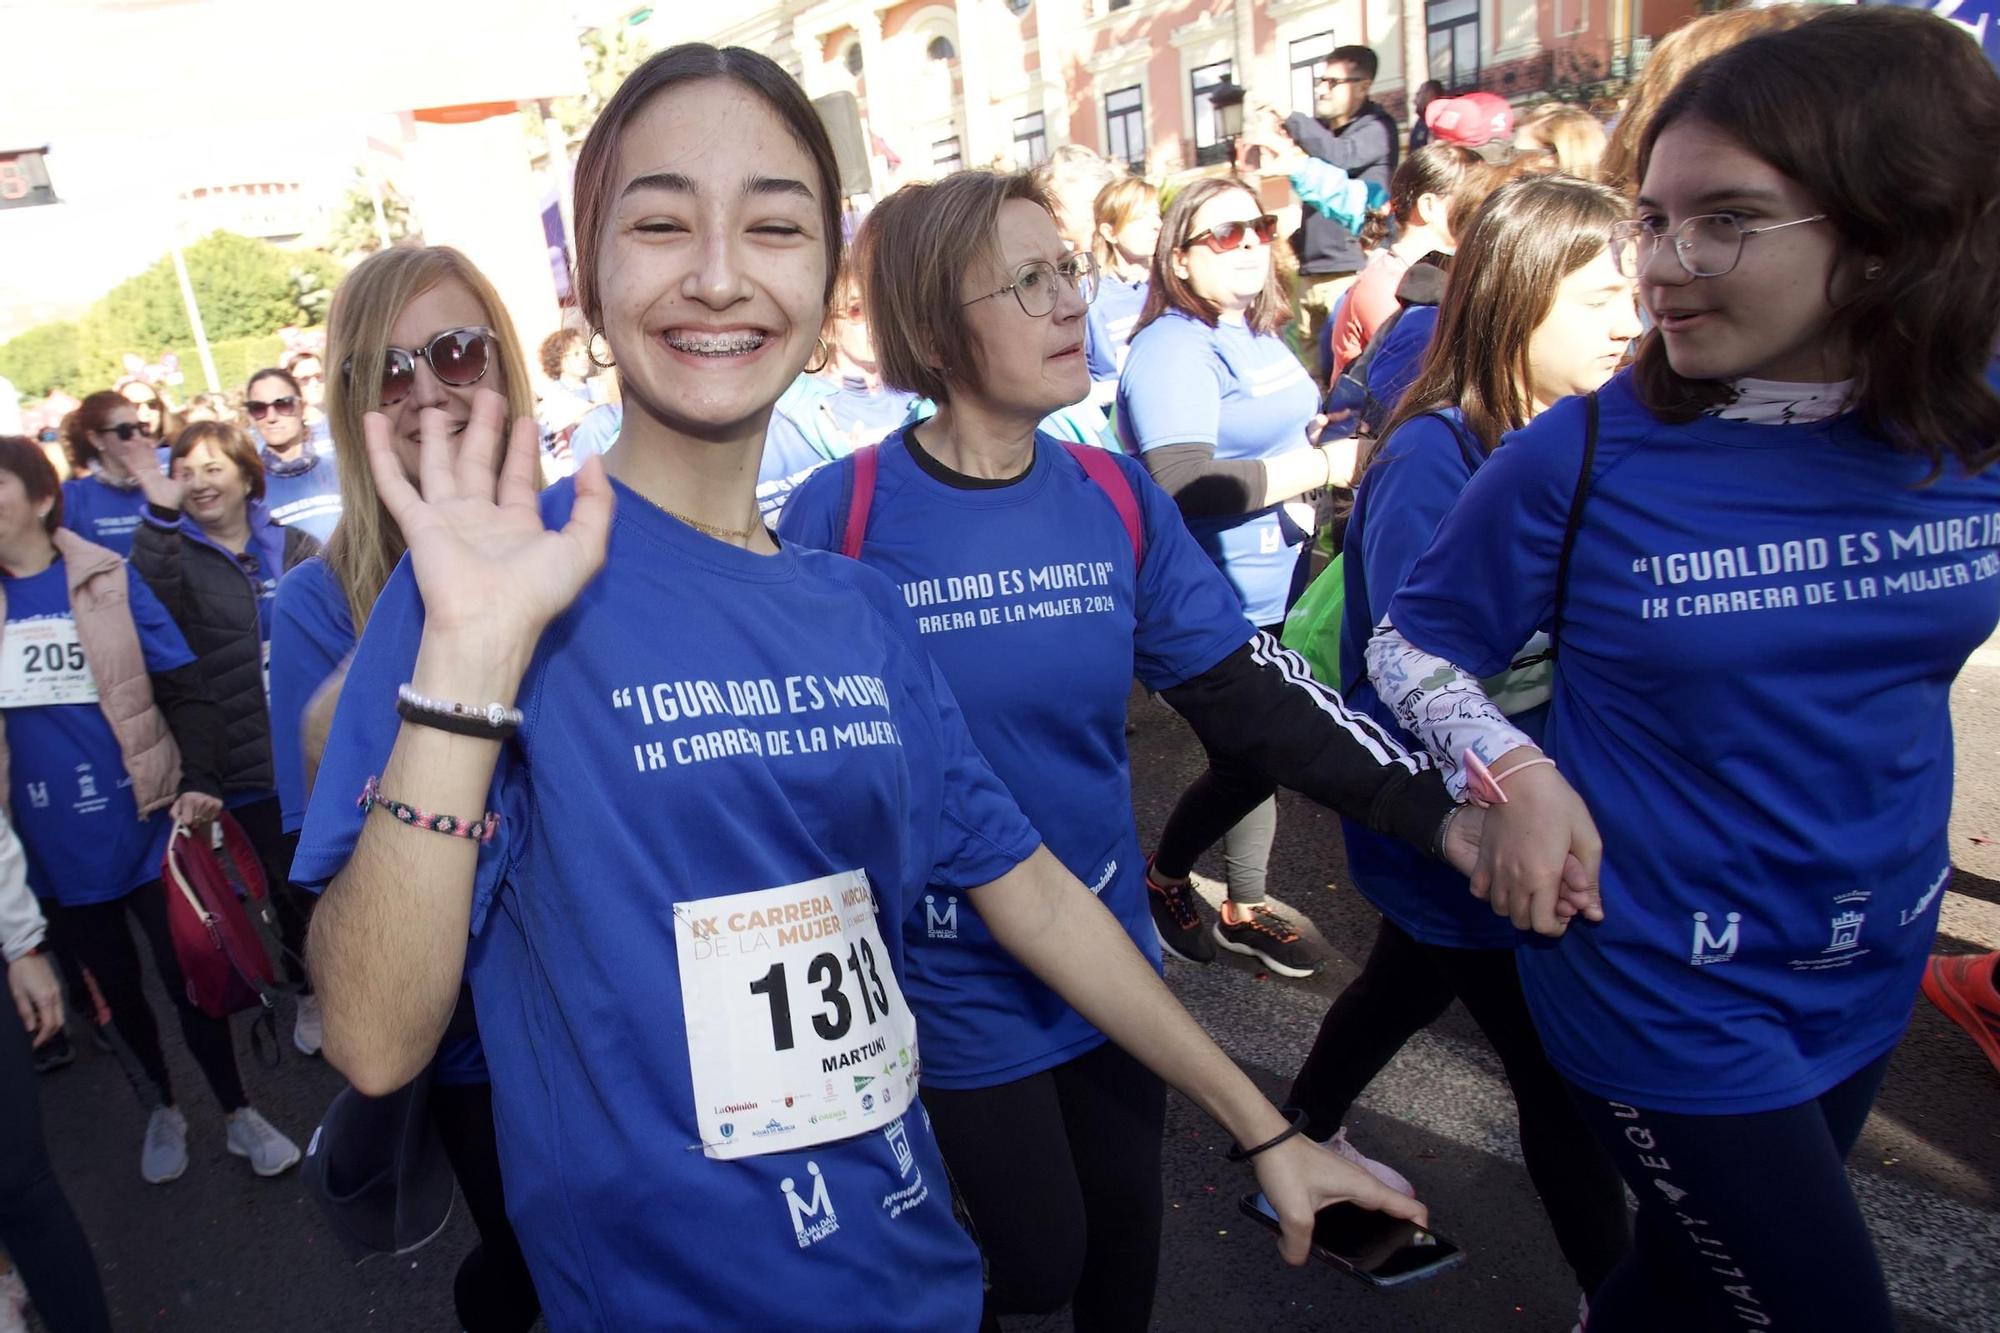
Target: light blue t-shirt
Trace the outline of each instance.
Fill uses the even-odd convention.
[[[1056,857],[1103,901],[1146,957],[1159,964],[1132,810],[1124,723],[1131,679],[1162,690],[1203,673],[1249,639],[1232,591],[1190,538],[1173,504],[1134,459],[1118,458],[1142,517],[1144,561],[1136,568],[1131,540],[1109,496],[1053,437],[1037,436],[1033,464],[1021,478],[1005,486],[965,488],[933,475],[915,460],[904,430],[884,442],[861,560],[894,580],[926,646],[961,703],[973,739]],[[1051,1068],[1104,1042],[1105,1036],[1002,949],[959,891],[934,883],[906,922],[907,990],[920,1025],[926,1084],[952,1089],[992,1086]],[[845,460],[814,474],[789,503],[780,532],[786,541],[832,550],[841,546],[856,468]]]
[[[1305,431],[1320,403],[1317,389],[1282,337],[1254,333],[1244,324],[1224,321],[1213,327],[1172,309],[1138,332],[1132,341],[1118,390],[1117,429],[1127,451],[1135,455],[1174,444],[1212,444],[1216,460],[1270,459],[1310,447]],[[1237,515],[1188,519],[1189,530],[1236,588],[1247,620],[1262,627],[1281,622],[1292,596],[1301,550],[1311,535],[1276,505]]]
[[[966,890],[998,878],[1034,852],[1040,841],[975,749],[949,688],[927,656],[899,593],[880,574],[837,556],[790,547],[765,557],[702,536],[619,485],[606,567],[544,633],[516,698],[526,720],[503,752],[488,803],[503,816],[499,834],[480,850],[467,964],[493,1078],[495,1118],[509,1210],[551,1328],[686,1329],[761,1327],[972,1330],[981,1312],[980,1256],[953,1216],[943,1166],[920,1104],[888,1127],[791,1151],[717,1160],[701,1152],[675,918],[679,906],[862,868],[871,884],[888,968],[905,978],[901,923],[932,883]],[[395,686],[408,679],[423,622],[407,561],[379,598],[347,680],[296,863],[302,882],[325,882],[342,867],[361,828],[354,796],[396,734]],[[789,993],[799,1026],[830,1013],[821,976],[793,977]],[[793,1121],[821,1094],[817,1083],[766,1094]],[[560,527],[574,500],[566,480],[542,492],[544,522]]]
[[[801,374],[775,405],[769,422],[760,465],[757,498],[766,525],[775,526],[790,495],[814,471],[864,445],[877,443],[905,422],[916,396],[884,386],[873,389],[858,381],[832,382],[821,377]]]
[[[2000,618],[2000,474],[1969,477],[1953,462],[1932,482],[1927,459],[1893,450],[1850,413],[1820,424],[1762,425],[1707,417],[1669,426],[1642,408],[1623,373],[1605,387],[1593,480],[1573,554],[1545,747],[1588,806],[1603,837],[1603,923],[1569,928],[1558,948],[1521,951],[1523,985],[1550,1057],[1562,1074],[1593,1094],[1644,1107],[1695,1114],[1753,1113],[1797,1104],[1823,1093],[1890,1050],[1907,1024],[1951,869],[1947,835],[1953,780],[1949,692],[1954,676]],[[1551,620],[1559,553],[1584,443],[1585,402],[1572,398],[1545,412],[1482,465],[1389,610],[1409,641],[1483,677],[1505,668],[1518,647]]]
[[[307,447],[294,460],[280,460],[266,448],[260,455],[265,467],[265,502],[273,518],[281,524],[302,528],[323,543],[331,536],[342,508],[337,466],[333,456]]]
[[[1107,274],[1100,277],[1098,289],[1086,316],[1086,355],[1090,376],[1095,382],[1116,381],[1123,367],[1132,335],[1150,288],[1149,281],[1144,278],[1129,283]]]

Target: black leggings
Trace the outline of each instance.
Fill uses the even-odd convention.
[[[265,874],[267,886],[285,957],[280,961],[287,976],[305,996],[314,993],[304,966],[305,942],[313,904],[317,903],[317,895],[300,889],[289,882],[289,871],[297,848],[298,834],[283,832],[281,806],[276,796],[230,810],[252,843]]]
[[[1690,1115],[1639,1109],[1572,1088],[1577,1103],[1640,1201],[1636,1247],[1591,1298],[1590,1333],[1677,1333],[1681,1330],[1838,1329],[1845,1333],[1888,1333],[1895,1325],[1884,1276],[1843,1164],[1866,1120],[1891,1058],[1887,1054],[1826,1093],[1796,1106],[1758,1114]]]
[[[87,1239],[52,1170],[43,1135],[36,1080],[27,1034],[9,1005],[0,1015],[0,1245],[17,1265],[42,1320],[51,1333],[109,1333],[110,1322],[96,1264]]]
[[[988,1262],[985,1328],[995,1328],[997,1315],[1046,1313],[1070,1304],[1076,1330],[1145,1330],[1149,1323],[1158,1269],[1162,1212],[1161,1156],[1165,1109],[1165,1084],[1117,1046],[1108,1042],[1064,1064],[1010,1083],[972,1090],[924,1089],[922,1096],[953,1182]]]
[[[1357,1096],[1415,1033],[1440,1017],[1454,998],[1461,999],[1500,1058],[1517,1105],[1519,1141],[1528,1174],[1540,1196],[1564,1256],[1584,1293],[1593,1293],[1631,1249],[1631,1228],[1622,1184],[1612,1161],[1594,1145],[1563,1081],[1547,1060],[1523,996],[1513,950],[1448,948],[1420,943],[1385,918],[1363,969],[1331,1006],[1289,1097],[1291,1105],[1308,1113],[1308,1134],[1323,1140],[1338,1130]]]
[[[432,1084],[427,1105],[480,1238],[458,1268],[454,1286],[456,1313],[465,1333],[525,1333],[540,1316],[539,1300],[505,1208],[493,1117],[491,1084],[448,1085]]]
[[[59,909],[59,930],[77,961],[90,971],[112,1012],[114,1024],[158,1092],[161,1105],[175,1104],[156,1020],[141,988],[141,963],[126,915],[136,918],[152,949],[156,970],[175,1007],[185,1043],[226,1114],[248,1105],[235,1057],[229,1022],[204,1014],[189,1001],[168,926],[163,885],[157,879],[112,902]]]

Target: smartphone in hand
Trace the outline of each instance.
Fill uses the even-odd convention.
[[[1455,1244],[1408,1221],[1348,1203],[1336,1203],[1317,1212],[1311,1245],[1313,1255],[1374,1287],[1386,1288],[1433,1276],[1462,1262],[1464,1254]],[[1261,1192],[1243,1196],[1238,1202],[1242,1213],[1276,1233],[1281,1229],[1276,1215]]]

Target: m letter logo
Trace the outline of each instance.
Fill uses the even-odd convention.
[[[1693,917],[1693,935],[1690,962],[1696,966],[1725,962],[1733,958],[1739,948],[1739,924],[1742,918],[1740,913],[1734,912],[1727,913],[1725,919],[1727,923],[1718,933],[1711,928],[1709,912],[1694,912]]]

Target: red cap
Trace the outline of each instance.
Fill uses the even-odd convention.
[[[1513,132],[1512,110],[1506,100],[1491,92],[1477,91],[1457,97],[1435,99],[1424,111],[1425,123],[1437,140],[1475,149],[1493,141],[1510,139]]]

